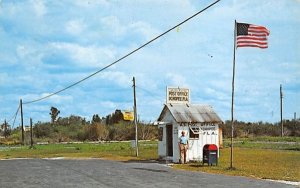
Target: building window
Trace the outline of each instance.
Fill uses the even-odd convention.
[[[189,136],[189,138],[194,139],[199,139],[199,134],[200,128],[198,127],[190,127]]]

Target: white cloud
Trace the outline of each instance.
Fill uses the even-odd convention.
[[[78,35],[78,36],[84,31],[85,27],[85,26],[82,20],[69,20],[71,21],[67,22],[65,28],[67,32],[73,35]]]
[[[117,84],[119,85],[117,86],[123,87],[127,87],[131,85],[132,85],[132,76],[131,76],[128,74],[124,72],[116,71],[106,71],[101,74],[101,78],[107,80],[111,81]]]
[[[0,85],[5,85],[5,81],[6,81],[9,75],[7,74],[9,73],[0,73]]]
[[[106,32],[108,31],[113,32],[115,36],[120,36],[125,34],[126,30],[125,26],[123,26],[120,22],[120,20],[115,16],[110,16],[102,18],[101,19],[101,24],[102,24],[104,28],[103,28]]]
[[[47,9],[45,5],[43,0],[31,0],[32,5],[35,13],[38,17],[42,17],[47,13]]]
[[[111,63],[115,58],[115,49],[111,47],[107,47],[87,46],[82,46],[78,44],[66,43],[62,42],[60,43],[56,42],[58,43],[52,43],[49,45],[55,49],[65,51],[71,59],[73,59],[75,63],[81,66],[88,67],[98,67]]]
[[[104,106],[109,109],[113,109],[117,108],[118,105],[114,102],[110,101],[101,101],[100,104],[100,106]]]
[[[137,32],[138,33],[142,34],[145,38],[145,40],[150,40],[157,36],[157,35],[161,33],[160,32],[152,26],[144,22],[139,21],[131,24],[130,24],[127,30],[130,31],[132,30]]]
[[[101,18],[102,31],[103,30],[107,32],[108,31],[112,31],[114,36],[117,37],[128,37],[129,35],[133,35],[137,37],[139,35],[143,36],[143,41],[146,41],[151,39],[158,35],[160,33],[157,29],[156,30],[154,25],[149,25],[151,24],[142,21],[138,21],[131,23],[121,22],[119,18],[115,16],[109,16],[107,17]],[[129,22],[127,19],[126,21]]]
[[[207,87],[204,90],[204,91],[207,95],[208,96],[214,97],[215,98],[219,100],[220,101],[228,100],[229,98],[227,94],[219,90],[213,89],[215,88]]]
[[[168,73],[166,75],[167,79],[169,79],[169,84],[172,84],[170,85],[175,87],[177,86],[180,87],[189,87],[189,84],[186,83],[186,78],[180,74]]]
[[[73,101],[73,96],[69,95],[59,95],[57,94],[47,99],[47,103],[60,104],[65,104]],[[27,94],[23,96],[22,96],[24,100],[23,101],[24,103],[39,99],[46,97],[52,93],[43,93],[41,94]]]
[[[74,1],[77,6],[87,8],[97,6],[109,6],[109,4],[110,4],[108,0],[76,0]]]
[[[42,49],[38,49],[39,44],[31,43],[33,42],[28,42],[23,44],[17,45],[16,49],[17,55],[22,61],[26,61],[25,63],[33,64],[37,64],[41,63],[41,59],[43,56],[43,51]],[[25,62],[21,62],[23,63]]]

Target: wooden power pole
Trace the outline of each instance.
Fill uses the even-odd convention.
[[[285,136],[284,135],[283,126],[283,114],[282,116],[283,112],[283,95],[282,90],[282,86],[280,83],[280,107],[281,121],[281,137]]]
[[[24,132],[23,117],[23,112],[22,103],[22,99],[20,99],[20,110],[21,120],[21,124],[22,138],[22,145],[24,145]]]
[[[7,138],[7,126],[8,126],[5,118],[4,125],[4,137]]]
[[[134,116],[135,132],[135,141],[136,153],[136,157],[138,157],[138,135],[137,120],[137,115],[136,100],[136,88],[135,81],[135,77],[133,77],[133,86],[134,102]]]
[[[31,136],[30,143],[30,148],[33,148],[33,135],[32,122],[32,118],[30,118],[30,138]]]

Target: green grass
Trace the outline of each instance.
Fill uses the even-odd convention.
[[[279,137],[263,136],[259,136],[257,137],[241,138],[238,139],[241,140],[256,141],[260,141],[275,142],[299,142],[300,144],[300,137],[287,137],[289,136]]]
[[[234,170],[229,169],[230,163],[230,148],[220,149],[220,155],[219,162],[218,166],[212,166],[202,165],[202,163],[194,163],[183,165],[175,165],[174,168],[187,170],[207,172],[210,173],[225,174],[230,175],[251,177],[269,179],[281,180],[296,181],[300,181],[300,152],[296,151],[272,150],[259,149],[247,148],[234,148],[234,153],[233,164]]]
[[[300,151],[300,137],[253,137],[251,138],[234,138],[234,147],[244,148],[263,149],[283,150],[291,150]],[[223,141],[225,147],[230,147],[230,139],[224,139],[224,143]]]
[[[138,158],[134,157],[135,155],[135,149],[131,147],[129,142],[120,142],[118,143],[107,143],[91,144],[87,143],[73,144],[57,144],[39,145],[35,145],[33,150],[28,147],[29,146],[14,147],[2,149],[0,153],[0,158],[45,158],[58,157],[81,158],[101,158],[118,159],[116,160],[125,159],[138,159],[142,160],[157,159],[157,142],[148,142],[146,143],[140,142],[139,147],[140,154]]]
[[[287,137],[289,136],[279,137],[263,136],[251,136],[253,137],[248,137],[234,138],[235,141],[257,141],[274,142],[299,142],[300,144],[300,137]],[[231,138],[227,138],[223,140],[228,141],[231,140],[229,139]]]

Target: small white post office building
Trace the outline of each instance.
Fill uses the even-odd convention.
[[[158,126],[159,130],[159,135],[158,154],[161,159],[170,161],[175,162],[179,162],[180,157],[180,153],[178,145],[178,141],[182,131],[185,131],[186,135],[189,140],[189,148],[187,152],[187,161],[203,161],[203,147],[207,144],[215,144],[219,148],[219,125],[222,121],[210,105],[202,105],[183,103],[166,103],[157,121]]]

